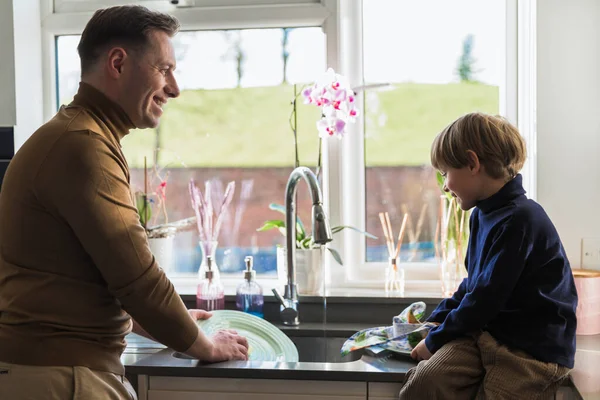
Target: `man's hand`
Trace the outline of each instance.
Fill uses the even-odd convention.
[[[197,339],[194,343],[185,353],[199,360],[209,362],[218,362],[232,360],[248,360],[248,343],[246,338],[239,336],[235,330],[226,329],[218,331],[210,337],[206,336],[201,330],[199,330]]]
[[[204,310],[198,309],[189,309],[188,312],[194,321],[203,320],[209,319],[213,314],[210,312]]]
[[[200,360],[208,362],[218,362],[232,360],[248,360],[248,344],[247,339],[239,335],[235,330],[226,329],[217,332],[209,338],[199,330],[198,337],[194,344],[186,352],[186,353]],[[204,310],[196,309],[188,309],[189,314],[194,321],[209,319],[213,314]]]
[[[426,360],[430,359],[433,355],[428,349],[425,344],[425,339],[424,339],[419,342],[417,346],[412,350],[411,355],[412,358],[418,361]]]
[[[204,361],[217,362],[231,360],[248,360],[248,343],[246,338],[239,336],[235,330],[222,330],[217,332],[210,338],[213,344],[212,353]]]

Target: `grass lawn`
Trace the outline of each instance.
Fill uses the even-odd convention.
[[[162,118],[160,129],[161,164],[171,163],[172,167],[182,166],[193,167],[268,167],[293,166],[294,158],[293,137],[289,123],[294,88],[288,84],[274,87],[182,91],[180,98],[169,101]],[[465,83],[438,85],[404,83],[395,85],[389,90],[369,93],[366,99],[366,159],[369,166],[420,165],[429,163],[429,147],[434,136],[456,117],[471,111],[498,113],[499,101],[498,87]],[[304,105],[299,97],[298,117],[298,139],[301,165],[316,165],[318,140],[316,125],[320,113],[316,107]],[[123,148],[131,167],[142,167],[145,155],[150,165],[156,136],[155,130],[134,131],[123,140]]]

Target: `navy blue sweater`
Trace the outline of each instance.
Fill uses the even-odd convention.
[[[424,342],[433,354],[445,344],[469,333],[487,331],[499,342],[513,348],[522,350],[541,361],[556,363],[570,368],[574,365],[577,294],[570,265],[556,229],[541,206],[532,200],[526,198],[519,174],[494,195],[478,203],[470,218],[470,237],[465,263],[469,274],[452,297],[441,302],[428,319],[432,322],[440,322],[439,326],[432,329]]]

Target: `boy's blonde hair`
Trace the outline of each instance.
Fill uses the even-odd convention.
[[[486,173],[492,178],[510,180],[522,169],[526,158],[526,146],[524,140],[515,126],[502,117],[477,112],[462,116],[450,124],[440,133],[435,138],[431,148],[431,163],[436,170],[444,171],[450,168],[462,168],[469,165],[467,150],[472,150],[478,157],[480,162],[485,168]]]

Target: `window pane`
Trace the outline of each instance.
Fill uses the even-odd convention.
[[[433,138],[448,124],[465,113],[476,111],[498,114],[500,110],[500,92],[505,84],[506,42],[505,0],[491,0],[483,2],[475,0],[370,0],[363,2],[364,30],[364,79],[366,84],[389,83],[384,89],[367,91],[365,95],[365,133],[367,230],[377,234],[379,241],[367,239],[367,261],[387,261],[388,255],[378,213],[388,211],[394,231],[398,233],[404,213],[408,211],[411,222],[402,249],[401,260],[422,261],[434,256],[433,238],[435,231],[440,190],[437,186],[434,169],[430,166],[429,151]]]
[[[188,189],[188,181],[193,177],[204,193],[204,181],[210,181],[214,192],[221,193],[229,181],[236,183],[235,195],[221,227],[216,260],[222,272],[237,272],[244,269],[244,255],[254,255],[257,273],[276,274],[276,245],[285,243],[279,231],[256,232],[267,219],[284,219],[283,215],[269,209],[269,203],[283,204],[287,179],[294,165],[294,140],[290,124],[295,82],[299,93],[304,83],[310,83],[325,70],[325,38],[320,28],[295,28],[218,31],[188,31],[179,33],[174,39],[177,62],[176,74],[181,90],[181,97],[168,101],[159,128],[132,132],[122,142],[131,172],[131,185],[134,190],[143,190],[144,181],[143,166],[145,157],[149,172],[149,192],[156,192],[162,180],[167,181],[165,208],[160,207],[157,195],[150,225],[176,221],[193,216]],[[76,51],[79,36],[61,36],[57,38],[58,89],[60,104],[68,103],[76,92],[79,79],[79,61]],[[317,108],[304,105],[299,100],[297,114],[299,158],[302,165],[316,166],[318,151],[318,139],[315,123],[319,117]],[[198,232],[194,230],[177,234],[175,241],[176,272],[197,272],[201,259]],[[299,215],[306,222],[310,221],[310,198],[307,190],[299,184]]]

